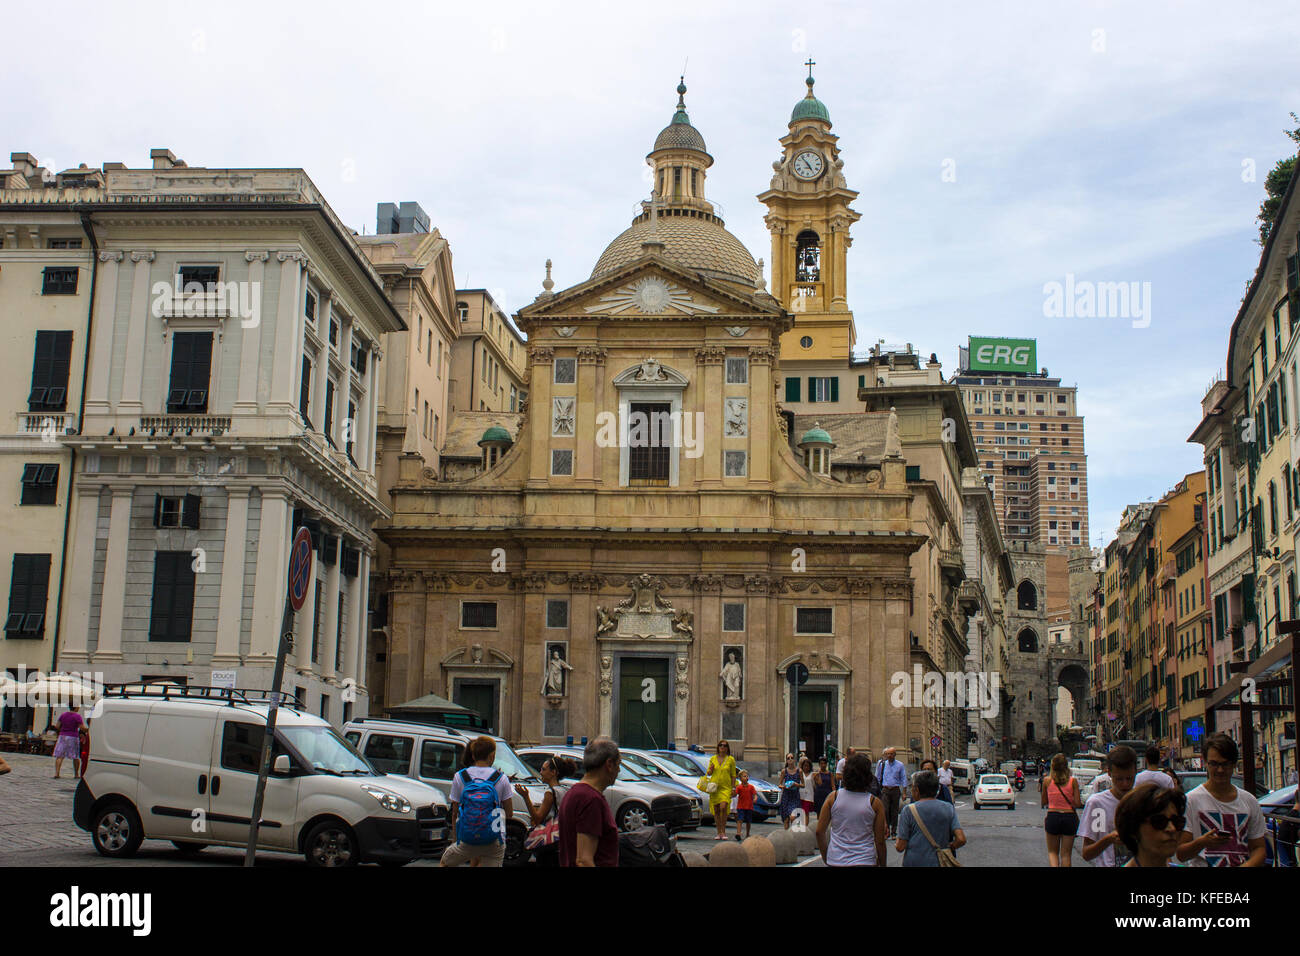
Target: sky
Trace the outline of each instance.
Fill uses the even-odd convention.
[[[1229,328],[1260,258],[1256,217],[1268,169],[1295,149],[1282,133],[1300,107],[1300,22],[1287,2],[954,2],[558,4],[334,3],[161,2],[61,3],[58,30],[28,44],[8,43],[0,75],[14,94],[0,102],[1,150],[31,152],[50,169],[116,161],[147,168],[152,147],[169,147],[192,167],[304,167],[345,224],[373,233],[376,203],[417,200],[450,243],[458,286],[488,288],[511,313],[534,299],[550,257],[558,290],[585,280],[606,244],[627,226],[651,187],[644,157],[673,112],[679,74],[686,73],[688,112],[715,159],[706,187],[732,231],[757,258],[772,258],[758,193],[765,189],[812,56],[818,96],[828,107],[859,213],[849,257],[848,292],[860,349],[880,340],[937,353],[948,375],[969,334],[1037,338],[1039,365],[1078,389],[1089,461],[1091,543],[1108,541],[1125,504],[1159,497],[1202,463],[1200,448],[1185,441],[1200,418],[1200,399],[1225,363]],[[1049,316],[1045,286],[1072,282],[1136,282],[1150,318]]]

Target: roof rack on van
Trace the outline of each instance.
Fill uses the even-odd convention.
[[[128,683],[105,685],[103,696],[117,698],[140,697],[160,697],[165,700],[180,699],[223,701],[230,705],[237,703],[248,704],[277,702],[279,706],[284,706],[300,710],[305,709],[294,693],[281,692],[278,696],[278,701],[272,701],[276,696],[272,691],[260,689],[219,687],[207,685],[191,685],[185,686],[163,682],[126,682]]]
[[[392,723],[414,727],[427,727],[453,733],[454,735],[470,738],[487,732],[479,731],[467,727],[422,721],[418,721],[405,718],[397,718],[371,715],[367,716],[350,718],[349,723],[359,724],[366,723]]]

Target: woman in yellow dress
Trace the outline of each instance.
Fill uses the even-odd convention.
[[[731,797],[737,780],[737,770],[735,761],[731,754],[727,740],[720,740],[717,745],[715,756],[708,762],[706,774],[709,799],[717,831],[716,841],[726,840],[726,827]]]

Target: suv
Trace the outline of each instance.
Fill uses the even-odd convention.
[[[629,831],[645,826],[662,825],[671,833],[699,827],[701,815],[697,801],[681,793],[674,784],[660,785],[641,775],[627,762],[622,762],[617,780],[603,792],[620,830]],[[520,750],[519,755],[533,770],[538,770],[547,759],[557,755],[569,758],[581,766],[583,754],[582,748],[554,747],[534,747]]]
[[[471,730],[396,719],[364,717],[345,723],[343,735],[377,770],[406,777],[434,787],[449,797],[454,774],[463,766],[464,747],[479,734]],[[492,736],[496,744],[494,766],[509,778],[512,784],[524,783],[534,805],[540,805],[547,788],[527,765],[523,763],[503,738]],[[506,823],[504,865],[513,866],[525,864],[531,854],[523,847],[532,821],[523,802],[512,794],[511,804],[512,814]]]
[[[108,688],[92,714],[95,726],[88,763],[74,796],[73,819],[104,857],[131,858],[145,838],[169,840],[182,852],[196,852],[210,845],[241,847],[247,842],[271,695],[266,691],[197,687],[121,685]],[[378,773],[322,719],[303,711],[292,697],[281,695],[276,727],[257,845],[259,849],[302,853],[312,866],[342,866],[365,862],[402,865],[420,857],[437,855],[447,843],[448,803],[436,788]]]

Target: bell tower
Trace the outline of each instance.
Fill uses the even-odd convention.
[[[771,293],[795,316],[795,326],[781,337],[782,361],[848,362],[856,340],[853,319],[847,303],[846,272],[847,251],[851,243],[850,228],[861,216],[849,206],[859,193],[847,188],[839,149],[826,106],[814,96],[813,61],[808,61],[807,93],[792,111],[787,134],[780,139],[783,156],[774,162],[770,188],[757,197],[769,210],[764,220],[772,235]]]

